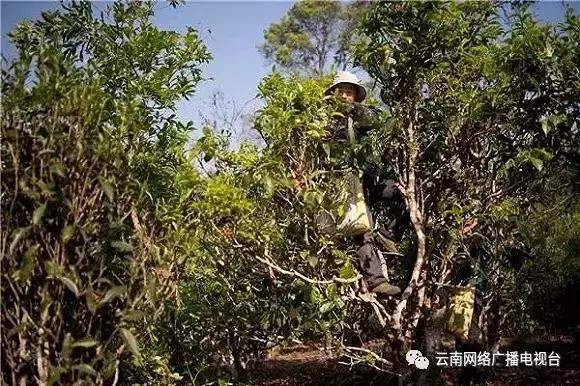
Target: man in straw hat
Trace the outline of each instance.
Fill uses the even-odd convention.
[[[326,91],[326,95],[336,94],[350,105],[347,117],[336,119],[331,130],[330,140],[337,141],[346,141],[349,137],[347,125],[350,116],[355,137],[350,140],[359,140],[378,125],[378,110],[364,106],[360,103],[365,99],[367,93],[356,75],[348,72],[343,71],[337,73],[332,84]],[[366,285],[372,292],[386,296],[394,296],[401,292],[400,288],[389,283],[386,277],[386,270],[381,261],[380,251],[377,245],[378,241],[389,253],[397,253],[394,242],[390,238],[389,232],[382,228],[383,232],[374,232],[370,231],[354,236],[356,242],[359,247],[356,253],[357,258],[355,264],[363,276]],[[377,176],[365,169],[364,177],[366,202],[371,195],[369,191],[369,185],[376,189]],[[388,182],[383,182],[379,199],[392,198],[396,193],[396,189]]]
[[[350,105],[349,115],[353,118],[355,132],[358,138],[365,135],[377,125],[379,111],[363,105],[361,103],[366,97],[367,93],[365,87],[361,85],[358,77],[354,74],[344,71],[337,73],[332,83],[326,91],[326,95],[330,95],[336,93]],[[334,129],[331,138],[333,140],[345,141],[347,138],[346,121],[342,120],[337,120],[334,125]]]

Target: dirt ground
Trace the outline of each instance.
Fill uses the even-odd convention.
[[[340,359],[333,357],[328,353],[312,344],[313,345],[302,345],[280,350],[269,357],[250,371],[252,375],[251,384],[270,386],[288,386],[309,385],[334,386],[351,385],[355,386],[364,385],[385,385],[385,375],[369,368],[360,367],[352,369],[339,363]]]
[[[269,386],[295,386],[318,385],[323,386],[398,385],[397,379],[368,367],[358,366],[353,368],[339,363],[340,359],[333,356],[315,344],[306,344],[272,351],[266,360],[252,367],[249,384]],[[511,345],[504,346],[500,351],[517,350],[557,352],[561,357],[561,366],[557,368],[540,367],[520,368],[495,367],[485,372],[480,369],[466,371],[460,368],[450,369],[441,369],[438,374],[431,371],[427,385],[458,385],[463,384],[496,386],[515,385],[580,385],[580,348],[578,343],[561,343],[556,346],[551,344],[534,344],[520,345],[516,348]]]

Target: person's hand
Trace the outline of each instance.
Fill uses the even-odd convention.
[[[354,117],[352,118],[356,118],[361,115],[363,107],[362,106],[359,102],[354,102],[350,104],[349,105],[348,112]]]

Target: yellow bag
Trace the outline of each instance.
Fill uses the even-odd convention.
[[[463,340],[467,340],[474,310],[475,292],[473,288],[463,288],[457,289],[450,299],[448,308],[447,325],[446,323],[447,330],[458,338]]]
[[[367,232],[372,231],[372,219],[364,198],[363,186],[359,178],[352,173],[347,176],[348,190],[348,197],[345,206],[345,214],[341,222],[337,225],[337,229],[339,232],[348,236],[354,236],[366,233]]]
[[[341,220],[338,220],[336,215],[327,211],[321,212],[318,216],[317,221],[319,229],[324,233],[331,234],[337,231],[347,236],[354,236],[366,233],[373,230],[373,226],[371,214],[365,202],[363,186],[358,176],[354,173],[349,173],[346,177],[348,194],[345,206],[345,213]],[[349,117],[347,131],[350,143],[355,143],[355,138],[352,118]]]

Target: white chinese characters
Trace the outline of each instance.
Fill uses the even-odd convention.
[[[486,352],[437,352],[435,357],[436,361],[436,366],[443,367],[489,367],[493,366],[510,367],[540,367],[544,366],[553,367],[559,367],[561,358],[558,353],[552,352],[548,354],[545,352],[528,352],[508,351],[504,353],[494,352],[495,353]]]

